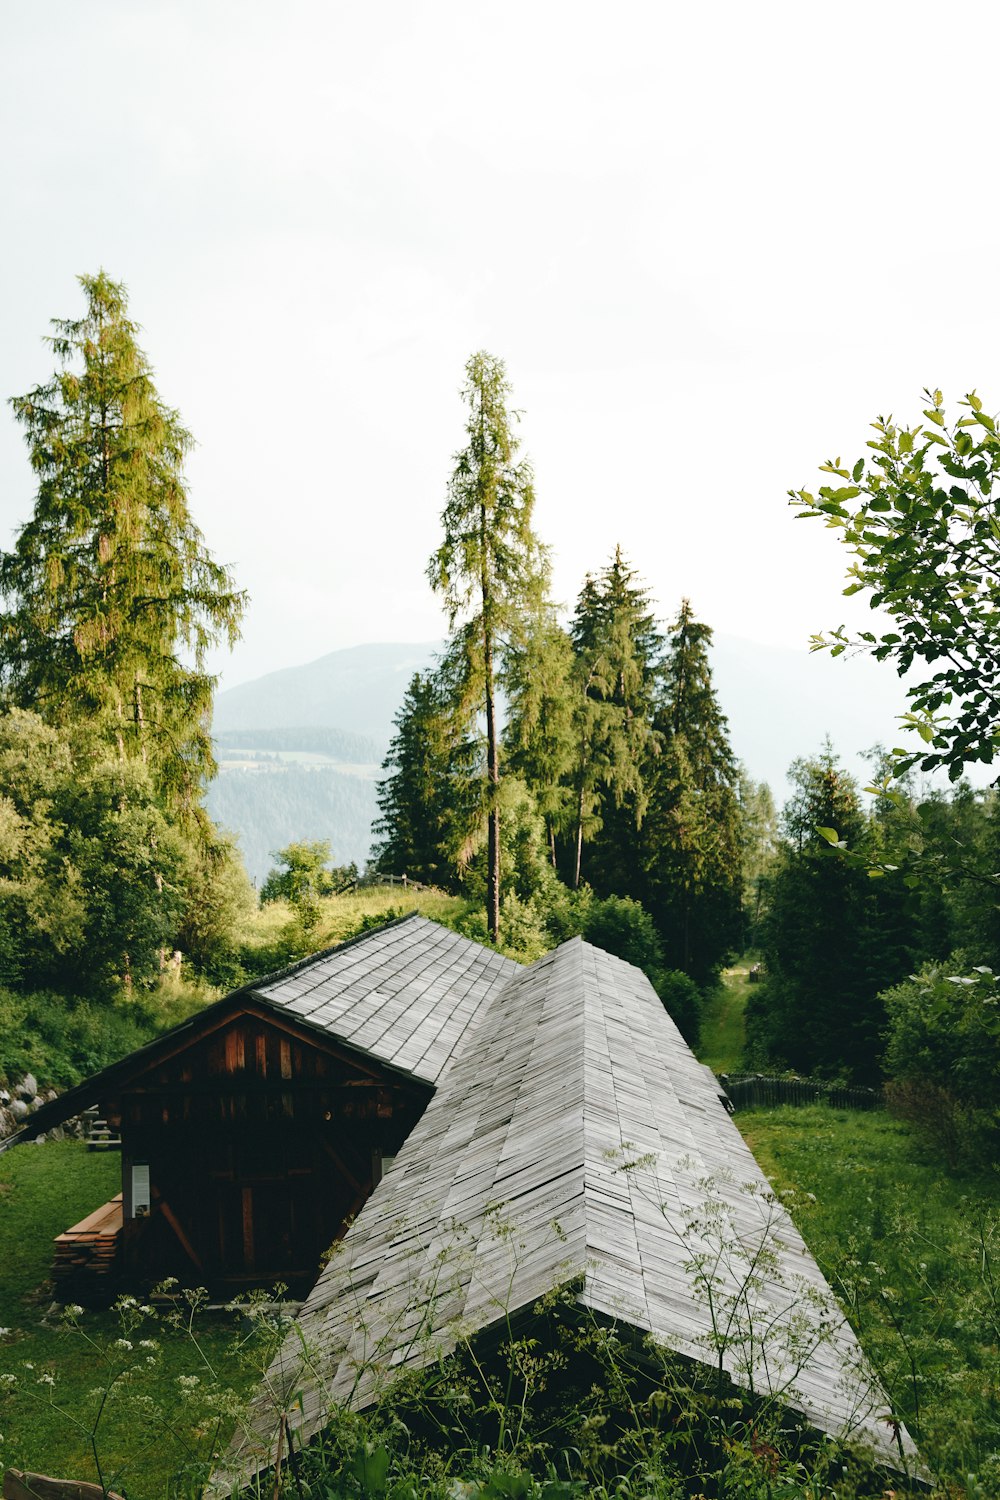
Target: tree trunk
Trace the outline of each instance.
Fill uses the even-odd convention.
[[[488,626],[484,625],[484,647],[487,753],[488,837],[487,861],[487,922],[489,939],[495,943],[499,938],[500,916],[500,840],[499,773],[493,678],[493,658],[492,641]]]
[[[483,654],[487,740],[487,787],[488,809],[487,927],[490,940],[495,943],[499,941],[500,921],[500,831],[498,750],[494,696],[492,591],[490,586],[488,517],[486,503],[480,504],[480,579],[482,607]],[[480,426],[482,431],[482,410]]]
[[[584,790],[582,784],[579,795],[576,840],[575,867],[574,873],[573,889],[579,888],[581,874],[583,835],[584,809]]]

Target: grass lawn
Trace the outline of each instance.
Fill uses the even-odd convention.
[[[732,967],[724,971],[717,986],[705,1002],[697,1053],[700,1061],[706,1064],[716,1073],[732,1073],[740,1070],[745,1042],[744,1012],[751,959],[745,955]]]
[[[1000,1176],[969,1180],[952,1175],[927,1155],[906,1126],[882,1112],[860,1113],[817,1106],[741,1112],[734,1118],[760,1164],[785,1201],[847,1312],[895,1405],[936,1477],[961,1485],[978,1475],[968,1492],[986,1499],[1000,1495]]]
[[[209,1394],[213,1368],[236,1395],[249,1391],[255,1361],[236,1349],[237,1327],[233,1315],[203,1315],[196,1339],[147,1317],[135,1328],[124,1329],[114,1312],[85,1312],[78,1332],[45,1318],[53,1298],[48,1280],[53,1238],[120,1190],[120,1159],[114,1154],[91,1154],[77,1141],[21,1146],[0,1157],[0,1470],[12,1466],[79,1480],[100,1479],[90,1436],[109,1380],[117,1376],[96,1432],[97,1457],[107,1486],[126,1489],[131,1500],[148,1500],[193,1490],[194,1468],[206,1459],[218,1416],[229,1398]],[[175,1484],[175,1477],[187,1465],[189,1477]],[[114,1347],[126,1335],[131,1348]],[[159,1348],[143,1348],[143,1340],[153,1340]]]

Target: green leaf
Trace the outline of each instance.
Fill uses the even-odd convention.
[[[357,1481],[366,1495],[378,1496],[385,1494],[390,1461],[389,1453],[383,1444],[377,1448],[364,1444],[358,1448],[353,1461],[349,1466],[349,1471]]]
[[[815,830],[822,838],[835,847],[839,847],[841,843],[840,837],[836,830],[829,828],[816,825]]]

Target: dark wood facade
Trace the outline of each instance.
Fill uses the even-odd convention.
[[[427,1105],[432,1089],[244,994],[229,1007],[213,1007],[203,1025],[149,1055],[137,1055],[135,1071],[118,1074],[100,1100],[103,1115],[122,1136],[123,1225],[120,1269],[123,1281],[146,1285],[169,1276],[225,1294],[282,1281],[295,1293],[312,1287],[324,1254],[366,1202],[381,1175],[382,1158],[394,1156]]]

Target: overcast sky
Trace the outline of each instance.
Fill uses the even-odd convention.
[[[846,557],[831,531],[793,519],[784,497],[829,456],[858,457],[877,413],[916,418],[924,384],[1000,404],[1000,302],[991,292],[998,258],[996,61],[1000,14],[995,4],[847,3],[534,3],[161,0],[0,0],[0,110],[3,118],[0,395],[24,392],[51,372],[47,320],[83,310],[75,275],[103,268],[124,283],[164,400],[178,409],[199,443],[189,465],[191,509],[211,548],[253,598],[240,647],[223,667],[226,685],[363,641],[439,638],[442,614],[424,579],[464,418],[458,394],[466,357],[483,347],[506,361],[538,485],[537,529],[554,549],[556,595],[568,603],[619,542],[669,617],[684,594],[716,630],[791,646],[864,610],[841,596]],[[21,435],[8,412],[0,416],[0,546],[29,515],[34,491]]]

